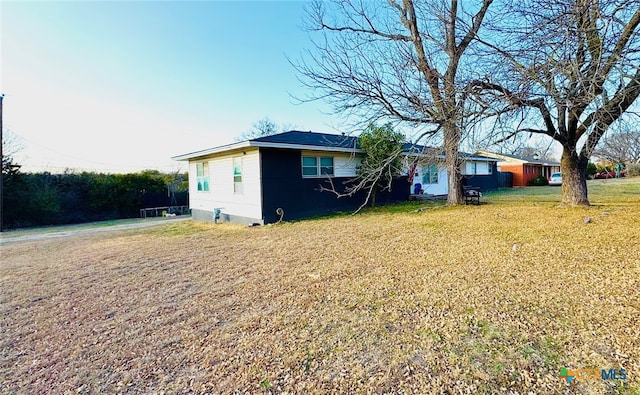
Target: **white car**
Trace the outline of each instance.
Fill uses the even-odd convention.
[[[556,173],[552,173],[550,178],[548,180],[548,185],[553,186],[558,186],[562,185],[562,176],[561,172],[554,172]]]

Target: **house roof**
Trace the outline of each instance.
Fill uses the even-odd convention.
[[[362,152],[356,136],[341,135],[313,132],[296,131],[290,131],[272,135],[266,136],[231,144],[216,147],[172,157],[173,160],[185,160],[201,158],[218,153],[252,147],[261,147],[295,149],[301,149],[319,151],[329,151],[336,152],[357,153]],[[429,152],[439,157],[444,157],[444,152],[437,153],[441,149],[409,143],[403,143],[403,151],[408,154],[419,155],[425,152]],[[474,154],[470,154],[461,152],[460,156],[468,160],[472,160],[499,161],[490,157]]]
[[[239,149],[251,147],[260,147],[313,150],[318,151],[347,152],[347,153],[362,152],[357,146],[357,137],[313,132],[293,131],[286,132],[216,147],[172,157],[173,160],[187,160],[205,157],[214,154]]]
[[[499,159],[483,155],[480,155],[476,153],[472,154],[464,152],[459,152],[460,157],[467,160],[479,160],[493,162],[497,162],[500,160]]]
[[[286,144],[307,145],[317,147],[347,149],[351,152],[361,152],[357,136],[340,135],[312,132],[293,131],[257,138],[250,141],[257,142],[265,142]],[[403,152],[422,152],[425,148],[424,146],[410,143],[403,143]]]
[[[358,137],[314,132],[295,131],[290,131],[282,133],[261,137],[249,141],[253,142],[266,143],[274,143],[292,145],[301,145],[317,147],[325,147],[347,149],[353,150],[354,148],[358,148],[357,138]]]
[[[521,156],[507,154],[495,153],[484,151],[476,151],[476,155],[486,156],[496,158],[503,162],[515,163],[528,164],[535,164],[549,166],[560,166],[559,162],[544,160]]]

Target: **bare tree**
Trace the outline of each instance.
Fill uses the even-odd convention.
[[[491,55],[500,54],[499,58],[487,58],[492,71],[482,80],[475,83],[476,105],[492,109],[496,122],[507,116],[513,127],[511,134],[523,132],[544,134],[558,141],[562,146],[561,168],[563,173],[562,202],[568,205],[589,205],[586,181],[586,169],[589,158],[603,135],[624,113],[631,110],[640,93],[640,0],[528,0],[515,2],[508,8],[509,17],[502,18],[500,25],[494,25],[483,41]]]
[[[515,151],[514,151],[513,155],[519,156],[525,158],[530,158],[545,161],[555,162],[556,160],[552,153],[549,149],[550,145],[547,143],[541,141],[532,144],[534,145],[527,145]]]
[[[616,163],[635,163],[640,164],[640,125],[637,123],[633,124],[629,123],[624,123],[618,130],[611,130],[605,135],[596,148],[594,155],[602,159]]]
[[[277,124],[267,117],[265,117],[253,123],[251,129],[245,132],[236,138],[236,141],[243,141],[271,135],[291,130],[295,128],[295,126],[288,124],[283,124],[279,126]]]
[[[474,1],[440,0],[425,1],[403,0],[390,0],[386,2],[349,0],[313,3],[308,12],[310,29],[316,33],[315,48],[307,52],[306,59],[293,63],[312,93],[308,100],[326,100],[332,104],[337,113],[356,116],[365,124],[381,120],[394,120],[422,128],[423,132],[413,140],[417,143],[431,136],[441,135],[446,155],[446,165],[448,173],[448,204],[460,204],[463,200],[458,152],[463,128],[465,87],[466,83],[462,77],[471,70],[471,62],[465,59],[493,0]]]
[[[542,160],[553,161],[558,161],[554,154],[554,140],[546,136],[523,133],[512,135],[507,139],[501,139],[497,142],[490,140],[491,132],[489,136],[483,135],[476,141],[465,142],[466,148],[472,151],[480,150],[500,153],[501,154],[513,155],[528,158],[538,158]]]
[[[22,141],[19,136],[14,133],[10,130],[6,129],[2,136],[3,153],[1,166],[2,170],[2,174],[8,177],[15,174],[20,169],[20,165],[16,164],[13,156],[24,148]]]
[[[505,141],[493,146],[498,147],[497,151],[500,152],[525,158],[529,158],[550,161],[554,161],[558,160],[554,158],[552,148],[553,144],[553,140],[528,138],[526,139],[518,139],[516,138],[522,135],[513,136],[517,139],[513,142]]]

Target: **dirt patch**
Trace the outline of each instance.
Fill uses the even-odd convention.
[[[99,223],[44,228],[12,231],[0,233],[0,245],[11,243],[29,241],[35,241],[65,237],[73,237],[87,234],[143,228],[160,225],[165,225],[169,222],[179,222],[191,220],[190,216],[185,216],[181,217],[172,217],[157,219],[140,220],[135,222],[131,222],[119,223],[121,221],[113,221],[106,225]]]

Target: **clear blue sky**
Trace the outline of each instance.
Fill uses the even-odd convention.
[[[248,130],[255,121],[268,116],[273,122],[292,124],[300,129],[338,133],[341,119],[325,114],[331,109],[322,103],[299,104],[290,96],[306,94],[287,58],[297,59],[312,45],[303,27],[304,3],[299,1],[117,2],[21,2],[2,1],[0,5],[1,21],[0,93],[4,93],[4,129],[18,135],[24,148],[15,156],[24,171],[62,172],[65,168],[109,172],[127,172],[150,168],[166,171],[184,169],[184,165],[170,160],[171,156],[233,142],[235,137]]]

